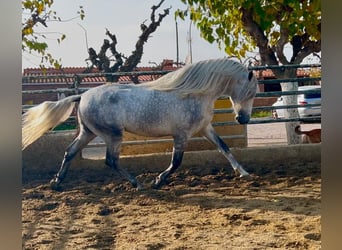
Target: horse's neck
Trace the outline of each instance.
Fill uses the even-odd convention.
[[[211,103],[213,103],[222,96],[225,95],[223,91],[218,91],[214,92],[205,92],[197,96],[197,98],[201,98],[202,100],[203,101]]]
[[[212,94],[214,100],[216,100],[222,96],[231,96],[231,91],[229,87],[227,87],[223,89],[218,89],[217,92]]]

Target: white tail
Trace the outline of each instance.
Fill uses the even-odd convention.
[[[47,101],[40,104],[30,109],[22,115],[22,150],[23,150],[39,138],[46,132],[59,124],[64,121],[70,116],[75,104],[75,102],[80,100],[81,96],[79,95],[74,95],[55,102],[51,101]]]

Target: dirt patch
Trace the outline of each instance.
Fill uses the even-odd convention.
[[[320,220],[321,192],[320,163],[300,163],[289,166],[265,166],[249,180],[239,179],[222,167],[216,167],[204,175],[197,169],[181,169],[171,177],[168,185],[159,190],[149,189],[148,185],[156,175],[156,173],[139,174],[138,178],[147,188],[142,191],[136,191],[126,182],[115,176],[110,170],[105,168],[99,170],[87,169],[81,172],[70,172],[61,192],[51,191],[47,184],[50,177],[42,178],[38,181],[27,181],[23,182],[22,226],[23,249],[194,249],[321,249],[321,225]]]

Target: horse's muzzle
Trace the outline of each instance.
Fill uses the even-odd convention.
[[[246,124],[248,123],[250,119],[250,115],[242,111],[241,110],[235,118],[239,124]]]

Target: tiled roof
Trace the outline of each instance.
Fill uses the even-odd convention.
[[[86,67],[65,67],[60,69],[50,68],[43,69],[39,68],[28,68],[24,69],[23,76],[23,83],[73,83],[75,80],[75,76],[79,74],[80,75],[85,73]],[[165,59],[160,66],[156,67],[137,67],[134,71],[144,72],[165,70],[169,71],[173,71],[179,68],[175,67],[173,60]],[[106,78],[103,76],[98,76],[94,75],[81,78],[83,83],[101,83],[106,82]],[[269,69],[265,70],[261,70],[256,74],[259,79],[275,78],[272,70]],[[154,74],[150,74],[146,75],[138,75],[138,81],[143,82],[154,80],[160,77],[161,74],[156,75]],[[309,70],[301,69],[297,69],[297,77],[309,77],[310,75]],[[126,75],[120,76],[118,81],[123,83],[132,82],[130,76]],[[91,73],[100,73],[98,69],[94,68]]]
[[[81,75],[85,73],[86,67],[65,67],[60,69],[50,68],[43,69],[39,68],[28,68],[24,69],[23,74],[23,83],[55,83],[74,82],[76,75]],[[172,60],[164,60],[161,66],[157,67],[137,67],[134,71],[144,72],[155,71],[173,71],[179,68],[175,67]],[[82,82],[87,83],[97,83],[106,82],[106,77],[99,75],[100,76],[93,75],[91,76],[82,77]],[[143,82],[154,80],[160,77],[162,74],[149,74],[145,75],[138,75],[138,81]],[[132,82],[131,77],[127,75],[123,75],[119,77],[118,82],[124,82],[122,83]],[[100,73],[98,69],[92,69],[92,73]]]

